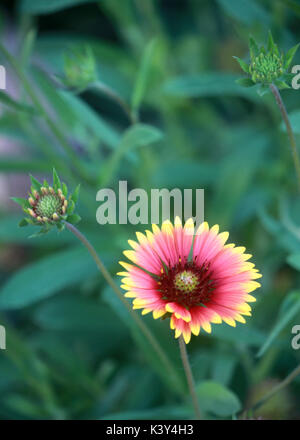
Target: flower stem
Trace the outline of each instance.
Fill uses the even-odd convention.
[[[201,418],[201,413],[199,405],[198,398],[196,392],[195,383],[192,372],[190,364],[188,358],[185,341],[184,341],[182,334],[179,338],[179,344],[181,357],[186,376],[187,381],[190,393],[192,398],[195,414],[197,419],[200,420]]]
[[[113,90],[109,87],[103,83],[99,81],[95,81],[97,82],[90,84],[90,89],[101,92],[105,94],[118,104],[122,109],[126,115],[129,120],[131,124],[134,124],[136,121],[127,103]]]
[[[257,410],[259,408],[274,395],[279,391],[292,382],[300,373],[300,365],[298,365],[284,380],[275,386],[274,386],[272,390],[264,396],[255,404],[250,408],[246,411],[248,412]]]
[[[285,105],[282,99],[279,91],[276,85],[272,84],[270,84],[270,89],[274,96],[277,104],[279,108],[284,122],[286,127],[289,139],[292,152],[292,155],[296,171],[298,182],[298,186],[300,191],[300,161],[297,149],[296,141],[295,138],[291,125]]]
[[[73,225],[66,221],[64,221],[66,228],[76,236],[87,249],[94,260],[99,270],[109,285],[113,290],[126,308],[133,319],[150,344],[153,348],[168,372],[169,372],[170,376],[174,378],[174,383],[178,383],[178,378],[175,370],[165,353],[156,339],[142,320],[132,309],[130,305],[124,297],[122,293],[116,284],[108,271],[105,267],[98,255],[95,249],[92,245],[82,233]]]

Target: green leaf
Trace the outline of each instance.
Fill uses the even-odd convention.
[[[275,80],[275,84],[279,89],[280,90],[285,89],[289,89],[290,87],[286,82],[278,80]]]
[[[262,346],[257,354],[257,357],[261,357],[268,349],[284,329],[294,318],[298,314],[300,310],[300,291],[292,291],[287,297],[282,304],[281,308],[277,322],[266,340]],[[297,257],[293,256],[288,258],[288,262],[290,263],[299,265],[299,253]]]
[[[59,296],[52,298],[38,306],[34,314],[34,320],[36,324],[43,328],[48,330],[65,331],[94,331],[98,333],[103,332],[107,334],[113,332],[115,327],[119,332],[120,328],[124,330],[125,327],[121,321],[115,322],[113,313],[108,306],[87,298],[72,294],[70,295]]]
[[[34,176],[30,175],[30,178],[32,186],[36,191],[40,191],[40,190],[42,186],[41,184]]]
[[[77,203],[79,195],[80,188],[80,184],[78,184],[73,193],[71,197],[71,200],[75,203]],[[65,195],[66,197],[66,194]]]
[[[25,227],[29,225],[27,224],[29,224],[27,219],[23,218],[25,219],[22,219],[19,223],[19,227]]]
[[[81,221],[81,217],[80,216],[76,214],[71,214],[73,215],[69,215],[67,219],[68,222],[75,225],[76,224],[80,222]]]
[[[15,197],[11,197],[11,198],[13,201],[21,206],[22,206],[22,208],[26,207],[28,202],[27,201],[26,199],[22,198]]]
[[[249,73],[249,65],[244,61],[238,57],[237,56],[233,56],[234,59],[236,59],[242,69],[245,73]]]
[[[91,138],[91,133],[95,138],[95,139],[103,142],[108,146],[113,149],[117,147],[120,141],[120,135],[117,130],[104,121],[99,114],[77,96],[65,90],[59,90],[58,94],[64,105],[68,108],[69,120],[66,120],[66,126],[70,128],[76,136],[86,142]]]
[[[185,98],[214,97],[233,96],[244,97],[252,100],[259,101],[254,91],[252,90],[240,87],[235,81],[240,78],[238,75],[226,73],[214,72],[209,73],[204,73],[197,75],[188,75],[168,80],[163,86],[163,92],[171,96]]]
[[[97,266],[91,261],[91,257],[87,253],[86,249],[76,247],[70,250],[51,255],[37,262],[29,264],[13,275],[3,286],[0,291],[0,309],[18,309],[29,305],[55,294],[70,285],[75,285],[87,278],[93,276],[97,273]]]
[[[288,69],[298,49],[300,43],[299,43],[294,46],[286,53],[285,58],[285,63],[284,65],[285,69]]]
[[[241,408],[241,404],[237,396],[232,392],[228,389],[222,385],[216,382],[212,381],[205,381],[196,386],[196,390],[199,402],[200,408],[205,412],[211,413],[217,416],[222,417],[228,417],[233,415],[237,413]]]
[[[38,113],[35,109],[35,108],[26,104],[20,103],[16,101],[5,92],[4,92],[0,90],[0,102],[15,111],[22,112],[32,115],[38,115]]]
[[[149,78],[151,63],[154,53],[157,42],[154,38],[146,47],[143,56],[140,68],[137,77],[134,87],[131,103],[132,107],[132,111],[136,114],[138,111],[140,105],[145,94]]]
[[[54,189],[57,190],[61,188],[61,182],[59,177],[54,167],[53,170],[53,181]]]
[[[259,53],[259,49],[256,42],[253,37],[249,37],[249,46],[251,58],[257,56]]]
[[[236,83],[240,85],[240,86],[247,87],[251,87],[255,85],[254,81],[253,81],[249,78],[241,78],[237,80],[236,79]]]
[[[57,11],[83,4],[97,2],[100,0],[40,0],[38,1],[34,0],[21,0],[19,7],[21,13],[26,14],[31,14],[35,15],[40,14],[47,14],[57,12]]]
[[[272,51],[272,50],[274,47],[274,42],[272,34],[270,30],[269,29],[268,36],[268,40],[267,47],[268,51]]]

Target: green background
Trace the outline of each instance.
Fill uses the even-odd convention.
[[[30,185],[28,172],[40,179],[50,178],[53,165],[72,191],[79,182],[81,190],[77,211],[82,218],[79,227],[91,241],[112,274],[119,270],[118,263],[136,229],[143,230],[142,225],[99,225],[96,221],[96,192],[104,186],[118,190],[118,180],[127,180],[129,188],[205,189],[205,217],[208,222],[230,232],[230,241],[246,247],[263,276],[252,317],[235,328],[214,325],[211,336],[201,332],[188,346],[201,408],[207,418],[230,418],[245,406],[255,402],[273,386],[289,374],[300,363],[300,352],[291,348],[292,326],[300,323],[300,299],[299,280],[300,256],[299,195],[287,137],[272,95],[259,96],[255,89],[244,89],[234,81],[243,74],[232,55],[248,60],[248,37],[250,33],[263,44],[270,28],[280,48],[285,51],[299,42],[300,2],[292,0],[103,0],[99,1],[69,0],[24,0],[17,2],[2,2],[0,20],[1,41],[12,56],[21,75],[2,57],[0,63],[7,68],[7,90],[0,97],[0,323],[6,326],[7,350],[0,350],[0,419],[188,419],[193,417],[177,344],[167,322],[143,318],[158,338],[174,367],[175,383],[169,376],[113,293],[106,285],[89,255],[68,231],[50,233],[36,239],[28,239],[34,228],[17,228],[23,213],[10,200],[11,196],[25,197]],[[96,63],[98,86],[79,91],[64,86],[64,55],[82,46],[91,48]],[[300,379],[296,380],[254,415],[265,418],[283,419],[299,418]],[[299,90],[282,91],[299,145],[300,141]],[[26,80],[29,84],[52,123],[52,129],[26,91]],[[292,63],[300,63],[300,52]]]

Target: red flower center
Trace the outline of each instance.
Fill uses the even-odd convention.
[[[162,299],[166,300],[166,302],[175,302],[187,308],[204,304],[210,300],[212,293],[216,286],[216,283],[213,279],[209,264],[204,263],[202,266],[198,267],[192,262],[187,262],[183,265],[180,263],[171,268],[169,268],[162,273],[158,282],[159,286],[159,290],[162,294]]]

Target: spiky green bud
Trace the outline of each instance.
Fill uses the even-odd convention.
[[[55,170],[53,170],[53,187],[50,186],[46,180],[43,185],[32,176],[30,176],[32,186],[28,199],[12,198],[14,201],[22,206],[23,210],[29,217],[25,217],[20,223],[20,226],[25,226],[29,224],[43,226],[39,233],[47,233],[54,225],[61,231],[64,227],[64,220],[74,224],[80,221],[80,217],[76,214],[73,213],[78,196],[79,186],[76,189],[73,194],[68,195],[68,190],[66,185],[61,183],[59,178]]]
[[[258,91],[260,94],[267,90],[268,90],[270,84],[275,84],[280,89],[289,88],[288,82],[290,81],[291,76],[288,72],[289,67],[298,48],[299,44],[290,49],[286,54],[280,51],[278,47],[274,42],[271,32],[270,31],[266,48],[263,45],[259,47],[251,36],[249,40],[250,60],[249,64],[237,57],[234,57],[238,62],[243,71],[247,73],[248,77],[237,80],[239,84],[246,87],[250,87],[258,84],[260,87]]]
[[[94,82],[97,78],[96,65],[95,59],[91,48],[87,46],[83,48],[78,48],[69,53],[64,54],[64,73],[65,75],[64,82],[67,86],[79,89],[83,89],[87,87],[90,83]]]

